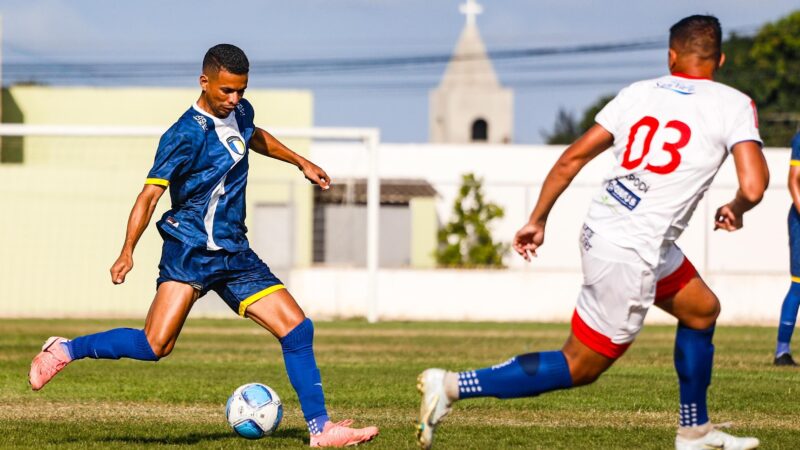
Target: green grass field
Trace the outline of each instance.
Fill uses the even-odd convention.
[[[158,363],[83,360],[70,366],[39,393],[30,391],[26,380],[29,362],[49,335],[73,336],[120,326],[140,326],[140,322],[87,320],[0,320],[0,448],[299,448],[309,445],[302,415],[285,373],[278,342],[247,320],[189,320],[173,354]],[[677,417],[677,383],[672,364],[673,327],[647,326],[638,340],[621,361],[592,386],[513,401],[483,399],[459,403],[437,433],[437,449],[543,448],[671,449]],[[464,370],[497,363],[517,353],[558,348],[568,333],[568,325],[540,324],[384,323],[373,326],[359,321],[317,322],[316,352],[325,385],[329,411],[334,419],[354,418],[358,423],[379,425],[382,434],[364,448],[373,449],[415,448],[414,429],[418,401],[414,378],[422,369],[433,366]],[[716,366],[709,399],[713,421],[734,421],[733,433],[758,435],[766,449],[794,449],[800,446],[800,371],[770,366],[775,330],[767,328],[720,326],[716,335]],[[224,420],[224,403],[235,387],[255,380],[275,387],[285,403],[285,418],[276,434],[257,442],[235,437]]]

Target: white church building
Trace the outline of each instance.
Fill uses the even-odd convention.
[[[513,90],[501,86],[478,29],[476,18],[482,11],[482,7],[474,0],[468,0],[466,4],[461,5],[461,12],[466,15],[466,24],[461,33],[452,56],[439,86],[430,93],[429,102],[429,118],[430,142],[462,144],[467,143],[511,143],[513,139]]]

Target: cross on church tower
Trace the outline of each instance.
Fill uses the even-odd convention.
[[[461,4],[459,7],[459,11],[466,16],[466,24],[469,26],[474,26],[476,23],[476,17],[483,12],[483,7],[474,0],[467,0],[466,4]]]

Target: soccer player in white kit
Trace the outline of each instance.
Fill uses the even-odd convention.
[[[674,358],[680,386],[680,423],[675,442],[676,449],[752,449],[760,444],[757,438],[739,438],[723,432],[709,422],[706,401],[713,360],[713,331],[721,304],[675,243],[724,160],[732,153],[740,185],[733,200],[716,210],[715,229],[733,231],[742,227],[742,215],[759,203],[768,184],[768,170],[762,153],[755,104],[739,91],[712,80],[716,70],[722,65],[721,26],[713,16],[690,16],[670,28],[669,75],[628,85],[596,116],[596,124],[566,150],[548,174],[529,222],[517,232],[512,246],[527,262],[543,243],[547,218],[557,199],[585,164],[610,147],[617,161],[590,206],[580,237],[584,281],[572,319],[572,332],[562,350],[519,355],[493,367],[457,373],[428,368],[419,376],[418,387],[422,394],[418,438],[422,448],[431,448],[434,430],[456,400],[477,397],[518,398],[592,383],[620,357],[635,339],[652,304],[678,318]]]

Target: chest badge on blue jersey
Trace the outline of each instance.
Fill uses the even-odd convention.
[[[231,136],[226,139],[226,141],[229,147],[232,151],[240,155],[244,155],[245,150],[245,146],[242,140],[237,136]]]

